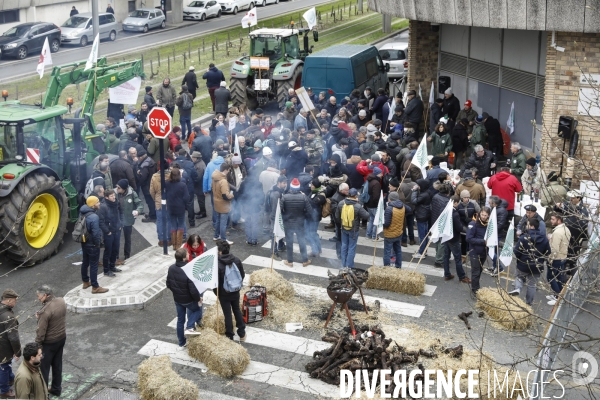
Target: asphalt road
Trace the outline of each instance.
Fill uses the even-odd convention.
[[[202,22],[194,22],[186,21],[182,24],[175,26],[168,24],[165,30],[155,29],[145,34],[120,31],[115,42],[105,41],[100,43],[99,55],[104,56],[125,53],[132,48],[138,50],[148,47],[152,47],[199,36],[208,32],[239,25],[245,11],[241,11],[237,15],[225,14],[218,18],[212,18]],[[24,60],[6,59],[0,60],[0,67],[2,71],[0,75],[0,82],[13,80],[17,78],[35,75],[38,61],[38,55],[32,55]],[[287,1],[256,8],[260,24],[260,19],[276,16],[296,10],[304,10],[313,6],[326,3],[330,1],[316,0],[304,0],[300,1]],[[61,65],[88,59],[91,45],[84,48],[77,45],[63,45],[59,52],[52,54],[53,65]]]

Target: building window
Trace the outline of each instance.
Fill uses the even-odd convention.
[[[16,9],[14,10],[0,11],[0,24],[6,24],[10,23],[19,22],[19,11],[20,10]]]

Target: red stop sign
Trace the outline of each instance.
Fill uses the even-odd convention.
[[[172,125],[172,117],[165,108],[155,106],[149,113],[147,119],[148,124],[148,128],[154,137],[161,139],[166,138],[171,131]]]

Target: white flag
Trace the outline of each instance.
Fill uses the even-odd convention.
[[[430,241],[435,243],[441,238],[441,244],[453,238],[453,221],[452,217],[453,205],[453,200],[450,200],[445,208],[436,221],[433,225],[431,229],[432,236],[430,237]]]
[[[99,34],[97,34],[94,40],[90,54],[84,70],[84,71],[93,68],[97,61],[98,56],[99,40]]]
[[[427,135],[423,135],[422,140],[411,162],[413,164],[420,168],[424,179],[427,175],[426,168],[429,163],[427,149],[427,145],[426,141]]]
[[[241,157],[241,153],[240,151],[238,139],[237,134],[235,136],[234,150],[234,154],[236,154]]]
[[[511,264],[513,256],[514,238],[514,217],[511,221],[507,234],[502,250],[500,254],[499,259],[502,264],[507,267]]]
[[[400,90],[403,94],[403,102],[404,106],[406,106],[408,102],[408,97],[406,85],[406,78],[404,78],[400,86]]]
[[[421,101],[423,100],[422,97],[422,92],[421,85],[419,82],[419,93],[418,93],[421,100]]]
[[[498,244],[498,231],[497,220],[496,207],[492,211],[488,221],[488,223],[485,235],[485,239],[489,248],[488,253],[492,259],[494,256],[495,248]]]
[[[515,124],[514,106],[514,102],[512,102],[511,109],[507,122],[507,130],[509,134],[512,134],[514,132]]]
[[[434,94],[435,90],[434,82],[432,80],[431,90],[430,88],[429,104],[432,105],[434,104],[435,100]]]
[[[313,27],[317,25],[317,16],[315,7],[314,7],[304,12],[303,17],[306,21],[310,30],[312,30]]]
[[[206,290],[215,289],[218,285],[218,250],[216,246],[194,259],[183,267],[182,268],[190,280],[194,283],[200,294],[204,293]]]
[[[256,7],[254,7],[246,13],[244,17],[242,18],[241,23],[243,28],[246,28],[257,25],[257,14]]]
[[[389,108],[388,117],[388,121],[391,121],[395,112],[396,104],[395,99],[395,95],[392,99],[392,102]]]
[[[276,211],[273,231],[274,235],[274,240],[277,241],[281,239],[285,238],[285,229],[283,223],[280,206],[280,199],[278,199]]]
[[[44,71],[46,65],[53,65],[52,61],[51,52],[49,46],[48,38],[46,36],[45,40],[39,59],[37,67],[37,71],[40,75],[40,79],[43,77]]]
[[[381,191],[381,193],[377,208],[376,214],[374,218],[374,223],[377,227],[377,233],[381,233],[383,231],[384,215],[385,211],[384,204],[384,200],[383,191]]]

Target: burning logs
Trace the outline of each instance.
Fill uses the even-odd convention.
[[[312,378],[319,379],[325,382],[336,385],[340,385],[340,370],[349,370],[353,375],[356,370],[366,370],[369,376],[372,376],[374,370],[391,370],[392,375],[399,370],[425,369],[420,362],[423,358],[435,358],[439,352],[458,358],[462,358],[463,350],[462,345],[452,348],[439,347],[409,351],[386,336],[384,332],[377,327],[363,325],[357,328],[356,336],[343,332],[328,331],[321,339],[326,342],[331,343],[331,347],[323,351],[318,351],[313,354],[313,360],[304,366]],[[394,389],[393,384],[390,391]]]

